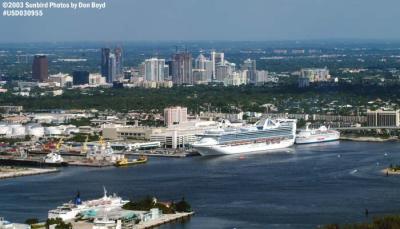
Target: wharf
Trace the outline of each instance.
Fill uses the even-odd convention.
[[[102,161],[97,162],[93,162],[77,161],[69,161],[68,164],[70,166],[76,166],[93,167],[99,167],[97,168],[113,166],[114,164],[110,162],[100,162]]]
[[[182,213],[168,214],[164,214],[157,219],[146,221],[148,222],[141,222],[138,224],[133,226],[132,229],[144,229],[153,228],[159,226],[163,224],[169,223],[173,221],[177,221],[178,220],[187,218],[193,215],[194,213],[195,212],[190,212],[188,213]]]
[[[14,167],[10,167],[6,166],[8,167],[0,167],[0,179],[15,178],[13,177],[27,176],[44,174],[58,172],[59,170],[55,168],[45,168],[47,169],[41,168],[34,168]]]

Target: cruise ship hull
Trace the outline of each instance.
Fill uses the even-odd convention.
[[[264,142],[260,143],[256,143],[241,145],[235,145],[237,146],[229,145],[219,145],[221,144],[213,145],[206,145],[200,146],[202,145],[193,146],[202,156],[223,155],[240,154],[257,153],[261,153],[272,152],[279,149],[288,148],[294,144],[294,139],[286,139],[276,143],[270,143],[268,144]]]
[[[340,136],[340,134],[336,133],[329,133],[331,134],[317,135],[313,135],[305,137],[297,137],[296,140],[296,144],[308,144],[317,143],[334,141],[339,140]]]

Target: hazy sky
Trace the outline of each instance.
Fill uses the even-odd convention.
[[[90,10],[60,10],[54,9],[45,11],[46,16],[34,18],[30,17],[22,18],[0,16],[0,42],[18,41],[100,41],[187,40],[294,40],[327,39],[400,39],[400,31],[399,27],[400,17],[400,0],[107,0],[107,9],[102,11]],[[52,0],[59,1],[69,2],[67,0]],[[34,2],[47,0],[31,0]]]

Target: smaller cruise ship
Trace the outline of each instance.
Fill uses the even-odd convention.
[[[115,194],[111,195],[107,195],[107,191],[104,187],[104,196],[98,199],[85,201],[82,202],[80,198],[80,194],[78,193],[73,202],[71,201],[60,206],[55,209],[48,211],[48,219],[55,218],[60,218],[65,221],[72,220],[76,218],[80,214],[84,214],[87,212],[91,212],[101,210],[109,211],[110,210],[121,207],[128,202]]]
[[[311,129],[309,128],[309,124],[307,124],[305,130],[300,130],[296,136],[296,144],[307,144],[324,142],[333,141],[339,140],[340,136],[340,132],[335,130],[331,130],[326,127],[327,126],[322,126],[317,129]]]

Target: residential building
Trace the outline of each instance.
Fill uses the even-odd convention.
[[[187,122],[187,108],[185,107],[175,106],[177,107],[169,107],[164,109],[164,121],[165,125],[170,126],[182,123]]]
[[[163,82],[165,77],[165,59],[152,58],[150,59],[146,59],[145,62],[145,74],[144,78],[146,81]]]
[[[172,60],[172,81],[176,84],[193,84],[192,65],[192,57],[191,53],[190,53],[186,51],[186,52],[177,53],[173,55]]]

